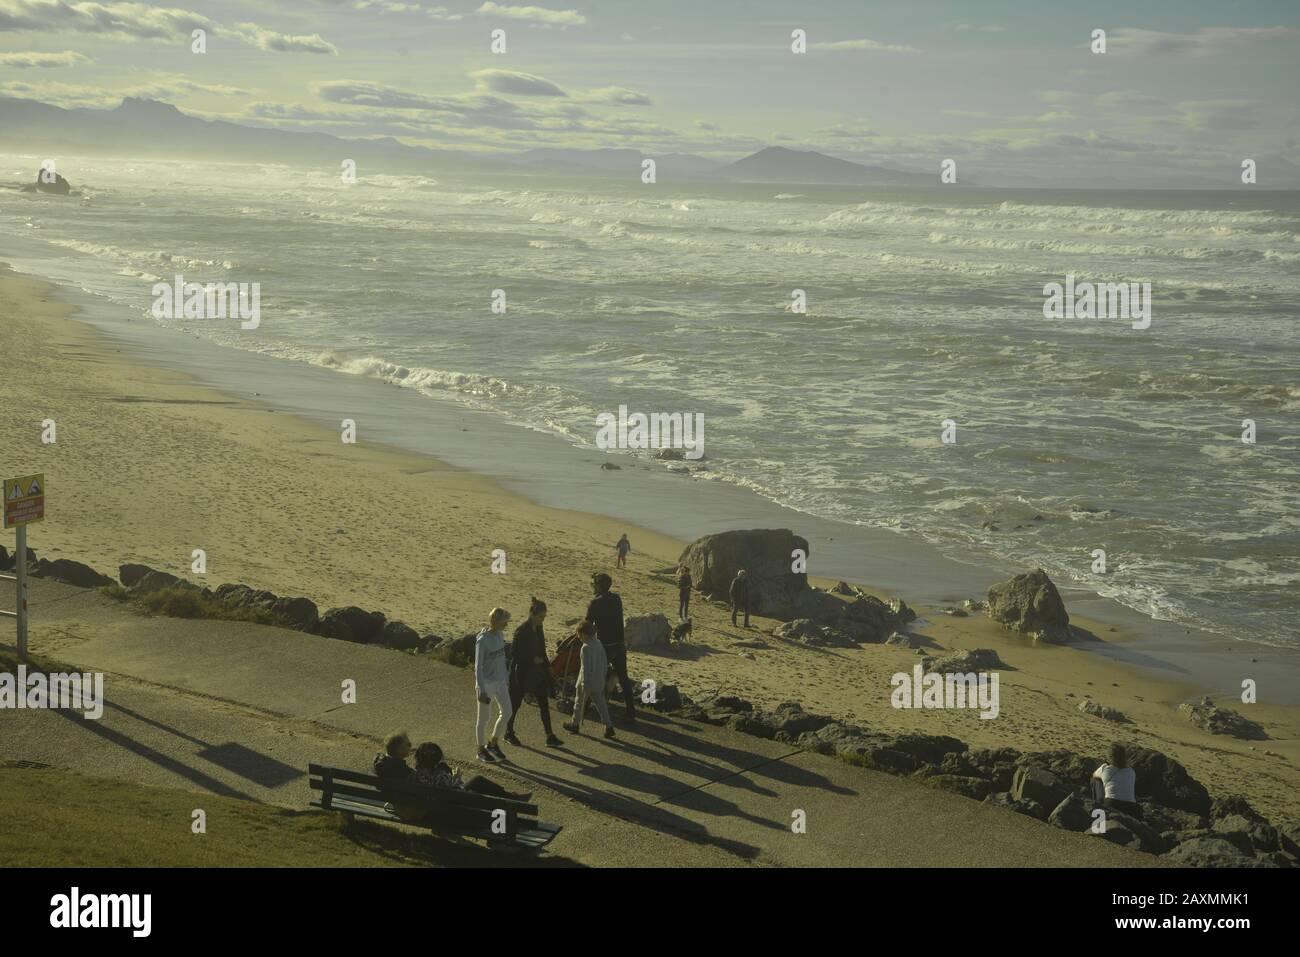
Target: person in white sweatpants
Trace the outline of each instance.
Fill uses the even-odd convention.
[[[609,667],[604,645],[596,639],[595,626],[589,621],[584,621],[579,624],[577,632],[582,644],[580,655],[581,666],[575,689],[575,705],[572,721],[564,727],[573,733],[579,734],[588,701],[594,702],[601,720],[605,726],[605,738],[613,738],[615,734],[607,703],[605,690]]]
[[[490,615],[488,627],[481,630],[475,641],[475,692],[478,705],[476,738],[478,747],[477,756],[479,760],[492,763],[506,759],[499,745],[499,737],[506,728],[512,713],[506,657],[506,641],[504,631],[511,615],[503,609],[494,607]],[[489,739],[487,731],[494,702],[499,713]]]

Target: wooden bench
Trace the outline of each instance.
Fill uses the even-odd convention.
[[[562,830],[561,826],[537,820],[537,805],[488,796],[454,788],[430,787],[413,782],[384,780],[370,774],[309,763],[310,788],[321,793],[310,802],[313,807],[344,813],[349,826],[357,816],[427,828],[437,833],[482,839],[488,846],[533,850],[543,848]],[[393,805],[420,810],[420,820],[409,820],[395,813]]]

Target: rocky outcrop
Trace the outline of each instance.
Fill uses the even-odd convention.
[[[1179,712],[1196,726],[1213,734],[1230,736],[1246,740],[1267,740],[1268,736],[1265,730],[1258,724],[1229,709],[1218,707],[1207,696],[1198,703],[1186,703],[1179,705]]]
[[[796,550],[808,556],[808,542],[787,529],[756,529],[723,532],[697,539],[683,551],[678,563],[689,568],[696,589],[706,596],[727,602],[730,584],[739,570],[745,569],[749,580],[750,612],[761,616],[787,619],[806,614],[814,594],[808,585],[806,574],[792,571]]]
[[[1128,723],[1129,719],[1120,711],[1114,708],[1102,705],[1097,702],[1088,699],[1080,702],[1077,709],[1084,713],[1117,723]]]
[[[1054,584],[1043,570],[1039,569],[990,587],[987,596],[987,611],[988,617],[1013,630],[1033,637],[1037,640],[1052,642],[1064,642],[1070,639],[1069,617],[1062,600]]]
[[[56,559],[52,561],[41,559],[32,571],[32,576],[84,588],[94,588],[114,584],[113,579],[99,573],[87,565],[67,559]]]
[[[936,672],[944,674],[965,674],[997,671],[1006,669],[1006,665],[1000,659],[995,650],[989,649],[971,649],[940,658],[924,657],[922,662],[927,672]]]
[[[386,619],[382,613],[366,611],[355,606],[330,608],[321,615],[315,633],[319,635],[366,644],[377,643],[381,640]]]
[[[657,613],[629,617],[624,621],[625,643],[629,649],[641,650],[668,647],[672,637],[672,626],[664,615]]]
[[[61,175],[56,172],[52,173],[43,169],[38,171],[34,182],[30,188],[35,192],[59,195],[69,195],[71,191],[70,183]]]
[[[127,563],[119,566],[119,580],[123,586],[129,589],[153,570],[149,566],[138,564]]]
[[[187,587],[193,589],[198,587],[192,584],[166,572],[155,570],[150,570],[127,589],[133,595],[142,595],[174,587]]]
[[[1208,815],[1211,807],[1210,795],[1204,786],[1195,780],[1180,763],[1153,749],[1137,748],[1130,755],[1130,766],[1136,771],[1136,794],[1140,801],[1146,799],[1167,807],[1188,811],[1203,816]]]
[[[1010,792],[1013,800],[1032,800],[1046,808],[1056,808],[1070,794],[1069,790],[1059,777],[1051,772],[1039,767],[1023,765],[1015,771]]]
[[[1267,862],[1258,860],[1221,837],[1211,836],[1203,836],[1194,838],[1179,844],[1162,856],[1164,860],[1190,867],[1223,868],[1268,867],[1277,865]]]
[[[791,641],[796,641],[815,647],[857,647],[857,642],[844,633],[830,626],[821,624],[811,619],[802,618],[780,624],[772,633],[777,637]]]

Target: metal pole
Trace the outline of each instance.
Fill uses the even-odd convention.
[[[27,605],[26,560],[27,550],[25,525],[19,525],[16,529],[17,540],[16,570],[17,649],[19,657],[25,660],[27,656]]]

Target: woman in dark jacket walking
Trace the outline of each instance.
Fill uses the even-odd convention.
[[[531,692],[537,700],[548,747],[559,747],[563,743],[553,732],[550,718],[549,701],[551,682],[543,625],[547,612],[546,604],[533,596],[531,602],[529,616],[514,632],[509,680],[510,695],[513,711],[508,723],[505,741],[519,747],[521,743],[514,732],[514,723],[525,695]]]

